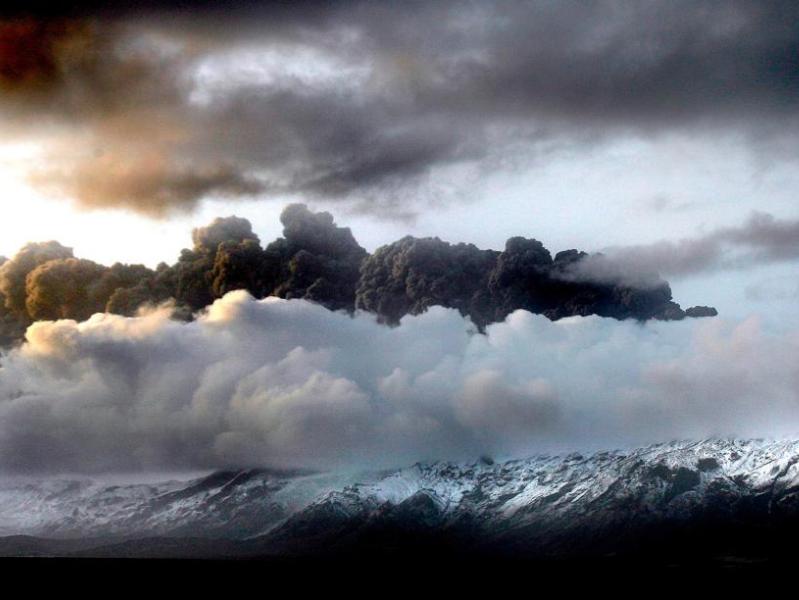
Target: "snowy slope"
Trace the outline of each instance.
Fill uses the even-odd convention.
[[[199,536],[258,541],[261,547],[295,549],[398,530],[448,532],[485,544],[514,544],[534,540],[550,544],[577,535],[613,535],[652,524],[688,522],[698,518],[740,519],[744,512],[749,517],[792,516],[799,508],[799,441],[710,440],[695,442],[675,442],[626,451],[597,452],[589,455],[539,456],[505,462],[447,463],[420,464],[388,473],[317,474],[254,470],[219,472],[193,481],[145,484],[111,485],[91,480],[6,480],[0,484],[0,535],[24,534],[46,537],[130,536]]]

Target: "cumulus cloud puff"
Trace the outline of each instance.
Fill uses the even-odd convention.
[[[0,368],[0,469],[6,472],[82,472],[191,469],[259,465],[329,468],[401,465],[417,460],[471,458],[483,453],[506,454],[625,445],[694,436],[789,434],[799,429],[799,333],[767,334],[755,318],[738,324],[722,321],[635,324],[596,317],[574,317],[556,322],[519,310],[481,335],[456,310],[434,307],[422,315],[404,317],[396,329],[379,325],[371,315],[332,312],[304,300],[254,299],[244,291],[228,293],[192,323],[172,321],[164,309],[132,318],[100,313],[81,323],[68,320],[34,323],[27,331],[27,343],[3,356]]]

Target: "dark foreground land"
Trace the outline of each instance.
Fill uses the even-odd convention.
[[[521,541],[517,539],[505,546],[475,544],[457,536],[425,533],[404,528],[386,528],[336,543],[329,538],[325,546],[280,553],[260,545],[259,540],[157,537],[126,539],[50,539],[27,536],[0,537],[0,560],[5,564],[70,564],[78,568],[84,564],[98,563],[123,568],[129,563],[147,563],[156,568],[163,563],[190,569],[204,564],[224,569],[263,567],[286,569],[308,565],[320,568],[327,566],[368,565],[379,570],[384,565],[415,564],[420,567],[440,564],[477,566],[481,568],[524,567],[532,570],[569,568],[576,565],[583,567],[727,568],[792,565],[799,561],[799,518],[782,518],[769,520],[657,525],[634,531],[605,532],[601,537],[576,536],[573,540],[562,540],[557,551],[539,546],[535,540]]]
[[[5,581],[12,585],[23,584],[41,594],[51,593],[124,597],[264,597],[299,598],[314,595],[351,598],[439,597],[443,598],[564,597],[602,594],[641,598],[676,597],[695,593],[729,594],[734,597],[747,590],[777,593],[782,581],[794,571],[795,560],[786,556],[764,560],[752,560],[735,557],[710,557],[703,559],[677,557],[605,557],[589,559],[531,560],[518,558],[431,556],[422,556],[307,558],[214,559],[36,558],[0,558],[0,571]]]

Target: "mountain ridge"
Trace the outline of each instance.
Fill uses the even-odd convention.
[[[0,533],[61,540],[54,552],[67,552],[68,541],[96,539],[101,546],[73,550],[85,554],[104,546],[112,555],[129,553],[131,544],[141,553],[169,548],[168,555],[179,554],[183,539],[187,553],[247,556],[283,556],[392,551],[397,552],[418,548],[528,556],[566,556],[625,551],[662,537],[708,530],[785,537],[799,514],[799,441],[714,439],[659,444],[635,449],[535,456],[504,461],[445,462],[423,463],[392,471],[351,473],[310,473],[247,469],[218,472],[191,481],[109,486],[89,479],[81,481],[52,480],[4,483],[0,489]],[[6,545],[0,545],[0,554],[14,554]]]

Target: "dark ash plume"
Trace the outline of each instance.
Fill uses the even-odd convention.
[[[103,275],[107,268],[88,260],[73,258],[67,258],[48,261],[30,272],[26,279],[26,310],[32,320],[55,320],[69,318],[82,321],[87,319],[93,314],[104,311],[106,302],[101,298],[90,294],[90,290]]]
[[[405,314],[420,314],[435,305],[457,308],[463,315],[469,315],[481,329],[490,321],[491,300],[488,288],[488,280],[499,253],[489,250],[481,250],[470,244],[452,245],[437,238],[418,239],[408,236],[392,244],[379,248],[363,262],[355,307],[377,314],[380,320],[396,325]]]
[[[3,296],[5,308],[23,323],[28,323],[33,320],[28,316],[27,305],[27,287],[26,282],[28,275],[38,267],[52,260],[72,258],[73,254],[72,249],[63,246],[57,242],[52,241],[41,243],[30,243],[24,246],[11,260],[7,260],[0,268],[0,292]]]
[[[658,279],[657,284],[643,288],[611,283],[566,281],[562,275],[572,265],[589,256],[575,250],[561,252],[553,260],[548,250],[537,240],[518,237],[509,239],[503,252],[484,250],[465,244],[451,245],[436,238],[420,239],[408,237],[380,249],[364,261],[355,307],[376,313],[385,322],[395,324],[406,314],[419,314],[434,305],[456,308],[482,330],[490,323],[501,321],[514,310],[521,309],[544,315],[554,320],[575,315],[587,316],[593,314],[620,319],[680,319],[687,315],[672,300],[671,290],[666,282]]]
[[[276,296],[289,299],[300,298],[314,301],[334,310],[342,309],[352,311],[355,304],[355,292],[360,275],[359,269],[367,253],[355,240],[349,228],[337,227],[331,214],[326,212],[314,213],[301,204],[294,204],[286,207],[281,215],[281,221],[284,226],[284,238],[279,239],[268,246],[266,251],[279,259],[280,271],[277,285],[272,292]]]
[[[517,308],[544,315],[553,320],[574,315],[597,315],[622,319],[681,319],[687,316],[708,316],[716,310],[699,306],[686,312],[671,300],[670,286],[653,273],[644,287],[617,281],[580,281],[571,276],[577,266],[596,258],[575,250],[563,251],[553,258],[539,241],[517,237],[509,239],[503,252],[480,249],[471,244],[451,244],[436,238],[419,239],[408,236],[369,255],[356,241],[349,228],[336,226],[331,213],[310,211],[304,204],[291,204],[281,214],[285,235],[263,248],[248,220],[233,216],[219,219],[192,232],[193,248],[183,250],[175,265],[160,264],[154,271],[143,266],[116,264],[110,267],[73,257],[72,250],[54,242],[26,245],[16,256],[0,265],[0,294],[3,298],[1,339],[5,345],[21,338],[26,327],[34,321],[64,319],[84,320],[98,311],[132,316],[143,307],[172,302],[175,317],[188,319],[230,291],[244,289],[257,299],[269,296],[313,301],[331,310],[362,310],[375,314],[380,322],[396,325],[406,315],[421,314],[434,305],[455,308],[483,331],[488,324],[503,320]]]
[[[63,319],[85,320],[95,313],[113,311],[109,301],[118,291],[139,285],[151,275],[152,271],[141,265],[125,265],[118,263],[108,267],[83,259],[74,258],[72,249],[53,241],[27,244],[11,259],[0,261],[0,340],[5,346],[21,339],[27,326],[35,321]],[[163,299],[171,297],[171,290]]]
[[[24,335],[24,327],[14,315],[9,310],[6,303],[6,295],[0,290],[0,348],[11,346]],[[0,268],[9,261],[6,257],[0,256]]]

